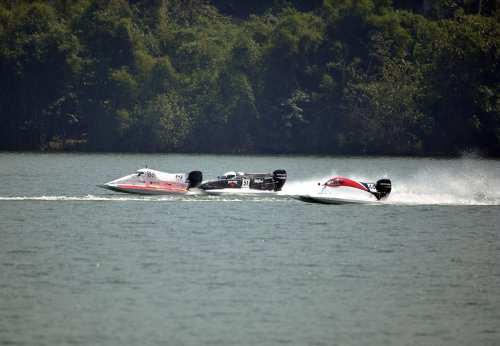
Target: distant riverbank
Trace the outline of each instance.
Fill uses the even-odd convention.
[[[105,152],[192,152],[249,154],[424,155],[458,155],[469,150],[496,157],[500,155],[499,61],[500,51],[500,29],[495,1],[401,1],[301,1],[297,0],[242,2],[224,0],[80,1],[2,1],[0,10],[0,150],[35,150]]]

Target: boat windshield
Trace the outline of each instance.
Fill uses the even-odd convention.
[[[227,172],[222,176],[217,177],[220,179],[232,179],[242,174],[240,174],[234,171],[229,171],[231,172]]]

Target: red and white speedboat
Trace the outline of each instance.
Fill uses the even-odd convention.
[[[366,183],[342,177],[335,177],[322,184],[318,183],[320,187],[319,191],[310,194],[294,195],[293,197],[302,201],[329,204],[362,203],[374,203],[387,198],[391,191],[391,181],[388,179],[383,179],[379,180],[375,183]]]
[[[97,186],[119,192],[133,193],[137,194],[154,195],[183,194],[187,194],[191,188],[198,187],[202,181],[202,173],[199,171],[193,171],[188,174],[178,173],[168,173],[146,168],[138,170],[134,173]]]

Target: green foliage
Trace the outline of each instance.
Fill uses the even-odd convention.
[[[500,154],[500,117],[499,86],[500,28],[495,1],[445,0],[418,4],[404,0],[330,0],[305,2],[292,0],[260,1],[244,4],[231,0],[88,0],[20,1],[0,0],[0,149],[41,149],[66,147],[49,144],[78,140],[80,150],[98,150],[257,153],[396,154],[453,154],[472,147],[493,155]]]
[[[0,145],[10,147],[29,148],[33,146],[42,147],[58,132],[66,132],[69,126],[68,119],[75,118],[74,106],[76,102],[74,92],[73,77],[79,73],[81,60],[78,56],[79,45],[77,40],[66,23],[58,21],[57,15],[53,8],[47,4],[34,2],[27,4],[22,3],[8,10],[0,7],[0,15],[2,26],[0,33],[0,74],[2,81],[0,88],[0,119],[2,123]]]
[[[499,75],[500,40],[500,27],[496,18],[474,15],[465,15],[459,10],[453,19],[442,21],[441,36],[433,42],[432,58],[434,63],[427,72],[426,78],[437,91],[437,97],[432,101],[433,115],[436,120],[437,130],[434,134],[434,139],[445,151],[458,150],[458,145],[486,147],[498,147],[500,136],[500,110],[498,96],[500,92]],[[460,138],[460,142],[455,141],[456,136]]]
[[[363,111],[355,120],[359,122],[358,126],[361,130],[362,136],[357,138],[360,146],[364,144],[364,151],[383,153],[389,148],[390,152],[400,154],[411,152],[418,153],[423,149],[421,139],[430,126],[431,122],[420,110],[418,106],[422,98],[424,91],[423,79],[422,74],[415,65],[402,57],[396,57],[390,54],[392,42],[383,34],[377,32],[372,38],[375,42],[375,50],[374,55],[380,62],[379,73],[369,76],[363,75],[363,79],[350,84],[351,97],[358,99]]]
[[[159,94],[156,98],[148,102],[143,112],[143,118],[139,120],[144,123],[146,128],[142,132],[148,138],[147,142],[143,139],[139,139],[143,144],[146,151],[167,151],[181,149],[185,139],[190,130],[191,122],[189,116],[178,98],[176,94]]]

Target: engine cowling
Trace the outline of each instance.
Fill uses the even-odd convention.
[[[199,187],[202,182],[203,178],[202,173],[201,171],[191,171],[188,175],[186,181],[189,185],[188,184],[188,189]]]
[[[390,180],[388,179],[381,179],[377,181],[376,185],[376,189],[379,194],[380,198],[388,197],[386,196],[389,195],[392,189],[392,184]]]
[[[287,174],[285,170],[275,170],[273,173],[273,180],[275,184],[274,191],[276,192],[281,190],[285,183],[287,178]]]

